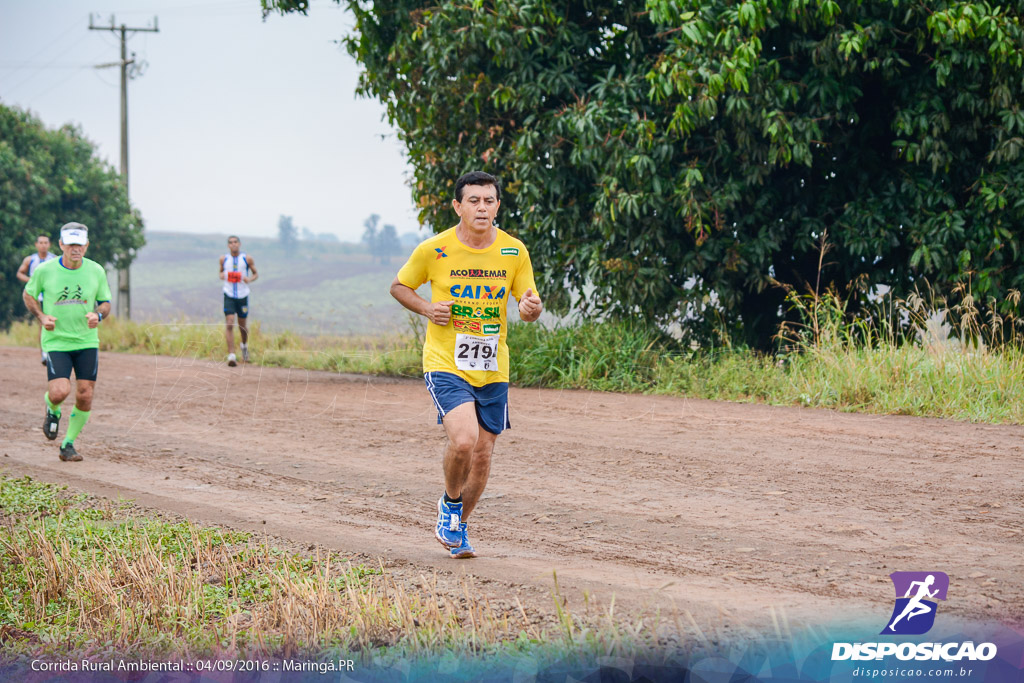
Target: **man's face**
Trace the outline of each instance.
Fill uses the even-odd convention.
[[[493,185],[465,185],[463,189],[462,201],[453,200],[453,206],[463,223],[469,227],[481,230],[490,228],[496,216],[500,203],[497,197],[497,188]]]
[[[229,249],[232,254],[237,254],[240,250],[240,240],[236,238],[232,238],[227,241]]]
[[[66,260],[68,260],[73,263],[78,263],[84,258],[88,245],[76,245],[78,244],[66,245],[61,241],[60,244],[61,250]]]
[[[39,254],[44,254],[48,252],[50,247],[50,241],[48,237],[43,236],[39,236],[36,241],[35,245]]]

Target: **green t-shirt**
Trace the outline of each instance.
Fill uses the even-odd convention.
[[[110,300],[111,295],[104,268],[97,262],[84,258],[80,267],[72,270],[63,266],[63,257],[40,264],[35,270],[24,290],[33,297],[43,294],[42,312],[57,319],[54,331],[42,330],[42,350],[47,351],[73,351],[99,347],[98,329],[89,329],[86,314],[93,311],[98,304]]]

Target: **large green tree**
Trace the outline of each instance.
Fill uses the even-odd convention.
[[[30,113],[0,104],[0,327],[5,327],[25,312],[22,296],[23,285],[15,276],[23,258],[33,253],[35,238],[42,233],[48,235],[56,248],[60,225],[75,220],[88,226],[90,235],[89,258],[104,264],[128,265],[144,242],[142,221],[138,211],[130,206],[126,191],[118,173],[108,164],[98,158],[95,147],[73,125],[50,131]]]
[[[782,282],[799,288],[885,284],[904,294],[926,278],[941,290],[968,276],[981,302],[1024,285],[1020,237],[1024,208],[1024,36],[1019,5],[943,1],[705,0],[344,0],[357,19],[347,47],[364,67],[359,91],[382,100],[408,151],[421,219],[436,230],[449,226],[453,178],[474,167],[490,170],[506,181],[501,223],[530,245],[548,306],[667,320],[684,318],[705,331],[711,320],[723,321],[750,344],[766,347],[784,312]],[[267,8],[304,11],[302,1],[263,2]],[[830,249],[819,274],[820,246],[826,235]]]

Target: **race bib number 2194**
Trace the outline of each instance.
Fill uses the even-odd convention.
[[[499,335],[485,336],[478,336],[466,334],[457,334],[454,357],[455,363],[457,368],[464,371],[498,371],[498,347]]]

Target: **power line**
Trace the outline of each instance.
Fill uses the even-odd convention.
[[[116,82],[112,82],[107,80],[102,74],[101,70],[93,67],[92,72],[94,77],[106,86],[113,89],[117,89],[120,85]]]
[[[82,71],[90,67],[87,65],[73,71],[46,88],[30,97],[25,99],[26,102],[41,98],[80,73]]]
[[[4,70],[17,69],[29,67],[35,67],[39,69],[66,69],[89,68],[91,64],[76,63],[58,64],[49,65],[37,63],[25,62],[16,62],[6,63],[0,62],[0,70]]]
[[[102,52],[99,52],[91,57],[89,63],[82,65],[54,82],[41,84],[41,90],[37,89],[36,91],[28,90],[28,95],[21,98],[26,104],[26,106],[51,92],[71,79],[79,75],[86,70],[91,68]]]
[[[31,80],[37,74],[44,69],[56,63],[58,59],[77,47],[85,38],[84,34],[83,36],[73,42],[44,65],[35,69],[28,73],[26,77],[19,81],[13,86],[6,89],[8,98],[10,97],[10,93],[17,90],[20,87]]]
[[[64,31],[47,43],[30,57],[26,61],[30,63],[33,62],[75,29],[79,27],[83,20],[79,19],[75,21]]]

